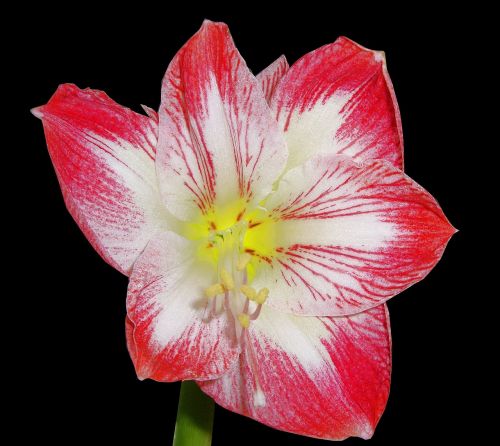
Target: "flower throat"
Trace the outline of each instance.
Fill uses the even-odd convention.
[[[204,291],[209,303],[209,317],[214,317],[226,311],[228,315],[230,326],[234,328],[234,339],[240,342],[243,332],[259,315],[262,307],[269,294],[268,288],[256,289],[251,286],[256,271],[264,265],[270,264],[272,255],[275,254],[275,221],[266,209],[260,206],[250,209],[247,201],[241,199],[224,206],[217,206],[199,217],[196,221],[186,224],[184,236],[198,241],[197,254],[198,260],[211,264],[214,269],[214,282],[207,285]]]

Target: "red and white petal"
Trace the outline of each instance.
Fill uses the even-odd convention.
[[[134,365],[137,359],[137,351],[135,343],[133,334],[134,332],[134,325],[131,321],[127,315],[125,319],[125,329],[126,341],[127,349],[132,360]]]
[[[228,409],[250,417],[271,427],[302,435],[333,440],[340,440],[352,436],[370,438],[385,407],[389,393],[391,366],[391,344],[388,313],[384,304],[367,311],[350,317],[332,318],[300,317],[289,315],[264,307],[261,315],[248,329],[245,348],[240,358],[239,365],[217,380],[199,382],[200,387],[219,404]]]
[[[153,109],[148,106],[141,104],[141,106],[146,114],[150,117],[153,122],[158,126],[159,120],[158,113]]]
[[[33,110],[34,115],[42,119],[49,151],[68,210],[76,221],[92,245],[107,262],[125,274],[129,274],[132,265],[147,243],[155,234],[166,227],[168,217],[161,201],[155,173],[155,147],[157,139],[157,126],[149,117],[138,114],[113,102],[104,92],[87,89],[81,90],[73,85],[66,84],[60,86],[46,105]]]
[[[201,28],[184,46],[177,54],[169,66],[163,82],[159,119],[160,123],[157,166],[162,195],[167,208],[175,215],[184,220],[189,219],[199,211],[205,212],[216,203],[224,203],[239,198],[259,200],[271,191],[272,185],[286,163],[287,151],[283,136],[272,116],[258,81],[251,73],[236,48],[226,25],[205,21]]]
[[[130,280],[127,301],[127,312],[134,331],[129,330],[129,349],[139,379],[150,378],[159,381],[173,381],[189,379],[210,379],[222,375],[237,359],[240,349],[235,345],[227,319],[224,315],[212,317],[211,304],[204,296],[204,290],[213,283],[215,278],[212,270],[195,263],[195,248],[190,241],[172,232],[165,232],[153,239],[135,264]]]
[[[340,37],[334,43],[322,47],[302,57],[291,67],[276,89],[271,106],[281,126],[284,130],[289,150],[288,168],[292,168],[301,164],[311,156],[318,153],[343,154],[353,157],[357,162],[369,159],[383,159],[402,170],[403,164],[403,140],[400,114],[393,87],[387,71],[384,53],[367,49],[344,37]]]
[[[312,159],[300,167],[291,170],[283,177],[278,190],[266,203],[266,207],[280,220],[277,224],[277,253],[270,268],[262,268],[255,280],[255,287],[267,286],[271,291],[268,303],[276,309],[305,315],[330,316],[354,314],[380,304],[423,278],[438,263],[448,241],[455,231],[432,196],[398,169],[381,160],[373,160],[359,166],[350,157],[321,155]]]
[[[257,75],[257,79],[260,83],[262,91],[263,91],[265,96],[268,103],[270,103],[275,90],[278,84],[288,70],[289,66],[285,56],[283,54],[275,61]]]

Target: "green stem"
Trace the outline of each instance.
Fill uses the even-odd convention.
[[[181,386],[177,416],[173,442],[173,446],[211,446],[212,434],[214,411],[214,402],[200,390],[196,383],[192,381],[183,381]]]

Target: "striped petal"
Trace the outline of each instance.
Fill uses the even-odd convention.
[[[257,75],[257,79],[260,83],[262,91],[263,91],[265,96],[268,103],[270,103],[277,86],[280,81],[288,70],[289,66],[285,56],[283,54],[275,61],[261,72]]]
[[[271,427],[302,435],[333,440],[340,440],[352,436],[370,438],[385,407],[390,387],[391,355],[391,345],[388,313],[384,304],[365,312],[354,316],[342,318],[299,317],[285,314],[264,307],[261,316],[251,324],[246,336],[244,350],[240,358],[239,365],[217,380],[199,382],[200,387],[219,404],[228,409],[250,417]]]
[[[205,21],[202,27],[177,54],[169,66],[163,82],[159,120],[160,124],[157,167],[163,199],[168,209],[180,219],[189,220],[200,211],[205,212],[217,204],[223,205],[238,198],[258,201],[270,192],[274,181],[283,169],[287,156],[286,145],[267,104],[259,83],[249,70],[235,47],[226,25]]]
[[[278,190],[265,204],[279,220],[277,232],[277,254],[270,268],[263,269],[255,278],[255,287],[270,287],[269,304],[277,309],[304,315],[336,316],[357,313],[380,304],[423,278],[439,260],[450,237],[455,231],[432,196],[398,169],[381,160],[373,160],[357,166],[348,156],[316,156],[301,167],[290,170],[283,178]]]
[[[299,165],[316,153],[344,154],[353,157],[357,162],[369,159],[383,159],[402,170],[403,164],[403,141],[400,114],[392,84],[387,71],[384,53],[366,49],[344,37],[340,37],[335,43],[324,46],[304,56],[291,67],[276,89],[272,103],[272,108],[285,132],[289,150],[288,169]]]
[[[131,358],[133,363],[135,364],[137,359],[137,352],[136,345],[134,339],[134,325],[130,319],[127,314],[125,321],[125,329],[126,343],[127,349]]]
[[[155,174],[155,146],[157,139],[157,126],[154,121],[119,105],[102,92],[88,89],[82,91],[73,85],[61,85],[46,105],[33,110],[34,114],[42,119],[49,151],[59,182],[67,208],[93,246],[105,260],[124,274],[128,274],[134,262],[149,240],[157,233],[165,228],[169,219],[161,202]]]
[[[164,232],[151,241],[134,266],[130,281],[127,300],[128,326],[128,346],[139,379],[150,378],[159,381],[174,381],[188,379],[207,379],[220,376],[236,361],[239,351],[230,335],[226,317],[211,317],[208,302],[204,295],[204,289],[214,280],[213,271],[194,264],[195,254],[193,245],[187,240],[171,232]]]

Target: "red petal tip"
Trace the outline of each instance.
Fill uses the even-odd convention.
[[[155,120],[156,122],[158,119],[157,112],[151,108],[145,105],[141,104],[141,106],[144,111],[148,117]]]
[[[448,227],[449,237],[450,238],[455,234],[459,232],[459,229],[455,228],[451,223],[446,216],[442,215],[444,216],[445,223],[446,223]]]
[[[340,41],[345,41],[350,43],[354,45],[363,51],[366,51],[372,53],[374,58],[376,62],[382,62],[385,66],[386,62],[386,55],[384,51],[370,49],[360,44],[345,36],[342,36],[338,37],[337,42]]]
[[[43,107],[45,106],[40,106],[38,107],[32,108],[30,111],[34,116],[40,119],[42,119],[43,115]]]
[[[203,29],[207,27],[214,27],[212,26],[228,28],[227,24],[223,22],[219,22],[213,21],[209,19],[204,19],[203,23],[202,24],[201,29]]]
[[[385,64],[386,62],[386,55],[384,51],[375,51],[374,49],[374,57],[376,61],[381,62]]]

